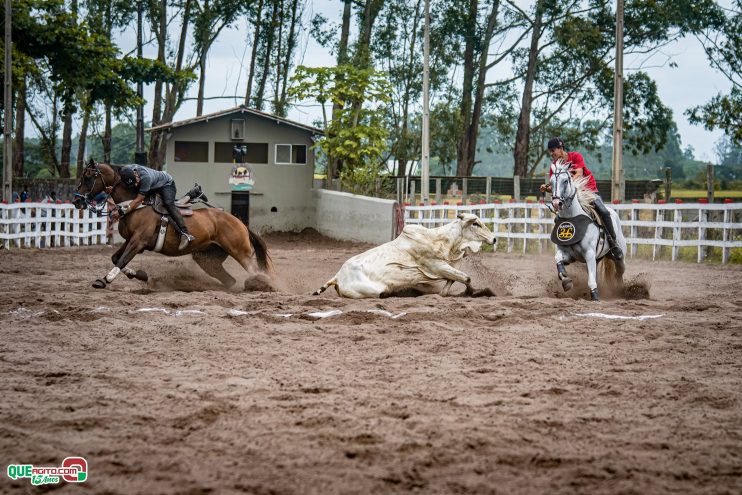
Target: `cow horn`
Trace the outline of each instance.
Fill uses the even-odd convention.
[[[457,217],[459,220],[463,220],[464,218],[464,217],[463,213],[459,213],[458,212]]]

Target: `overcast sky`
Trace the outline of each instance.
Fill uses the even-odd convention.
[[[664,103],[672,109],[679,129],[683,148],[690,144],[695,150],[696,158],[706,161],[717,161],[714,146],[723,133],[706,131],[702,127],[690,125],[683,113],[687,108],[704,103],[719,92],[728,92],[731,85],[721,74],[711,68],[699,41],[693,37],[688,37],[665,47],[650,60],[626,60],[624,65],[627,72],[641,63],[646,71],[657,81],[659,92]],[[242,19],[232,28],[222,33],[210,52],[205,93],[207,97],[240,97],[207,100],[204,104],[204,113],[209,113],[243,103],[246,84],[246,66],[249,62],[250,53],[246,49],[247,23]],[[304,33],[297,55],[298,62],[311,66],[323,66],[334,65],[334,57],[324,49],[319,46]],[[340,23],[341,0],[308,0],[306,16],[307,20],[316,12],[322,13],[333,22]],[[310,125],[320,116],[320,108],[314,105],[291,108],[288,118]],[[195,117],[196,107],[197,84],[193,84],[188,95],[195,99],[186,101],[176,114],[175,121]],[[126,50],[135,43],[134,33],[129,29],[120,39],[122,50]],[[145,120],[151,119],[151,104],[145,108]],[[144,51],[146,56],[155,57],[154,47]],[[151,98],[152,86],[145,89],[145,98]],[[721,5],[729,5],[732,0],[721,0]],[[527,6],[533,2],[518,2]],[[678,67],[670,67],[671,60]]]

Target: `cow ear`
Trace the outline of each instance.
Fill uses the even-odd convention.
[[[463,213],[458,213],[457,215],[457,219],[462,220],[464,219],[464,217]]]

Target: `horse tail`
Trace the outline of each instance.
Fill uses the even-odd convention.
[[[620,286],[623,282],[623,278],[624,268],[623,261],[618,262],[612,258],[608,256],[602,259],[600,264],[602,273],[602,279],[616,288],[620,288]]]
[[[256,256],[259,268],[265,272],[273,272],[273,264],[265,241],[257,234],[252,231],[246,226],[245,227],[248,232],[250,241]]]
[[[337,285],[337,281],[336,277],[334,277],[328,281],[321,287],[312,294],[313,295],[319,295],[328,289],[329,287]]]

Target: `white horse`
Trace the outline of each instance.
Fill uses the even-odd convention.
[[[617,260],[610,256],[610,246],[607,241],[605,231],[592,219],[596,217],[593,205],[596,194],[585,187],[589,178],[584,177],[573,180],[570,171],[571,163],[560,161],[552,165],[551,187],[552,191],[552,205],[557,217],[552,239],[557,247],[555,258],[559,278],[565,291],[569,291],[574,284],[567,274],[565,266],[575,261],[586,262],[588,273],[588,285],[591,291],[591,300],[599,301],[597,282],[597,266],[602,260],[604,271],[604,276],[613,278],[613,282],[620,286],[625,268],[623,260]],[[626,242],[622,233],[619,217],[615,211],[608,208],[616,236],[616,244],[624,254],[626,251]]]

